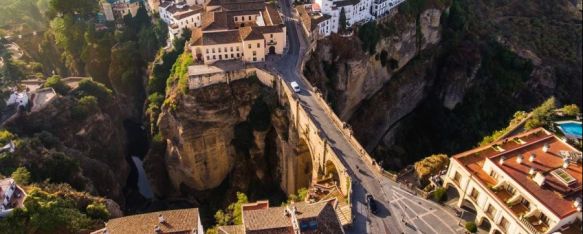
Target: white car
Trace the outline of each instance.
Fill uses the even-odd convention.
[[[292,83],[291,81],[291,86],[294,92],[299,93],[301,91],[300,88],[299,84],[297,82],[293,81]]]

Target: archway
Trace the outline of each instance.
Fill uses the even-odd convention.
[[[330,180],[337,185],[339,185],[340,181],[340,179],[338,171],[336,167],[332,161],[328,160],[327,162],[326,160],[324,171],[325,174],[323,179],[328,179]]]
[[[312,174],[314,166],[314,162],[310,150],[309,146],[305,140],[300,138],[294,148],[294,155],[295,156],[291,157],[293,168],[293,173],[289,173],[289,180],[294,182],[288,186],[288,192],[293,193],[297,192],[298,189],[303,188],[309,188],[312,183]]]
[[[463,199],[463,200],[460,207],[462,211],[460,215],[460,218],[466,221],[476,221],[476,217],[477,211],[475,204],[467,199]]]
[[[459,202],[460,197],[460,193],[458,189],[451,183],[447,183],[445,184],[446,192],[446,199],[445,204],[446,204],[452,207],[456,207],[458,202]]]
[[[275,47],[274,46],[270,46],[269,49],[269,54],[275,54]]]
[[[488,231],[492,228],[490,220],[486,217],[482,217],[482,220],[478,220],[480,221],[476,223],[479,223],[479,229],[485,230]]]

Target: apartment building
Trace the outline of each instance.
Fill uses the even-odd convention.
[[[203,5],[194,0],[190,1],[180,0],[163,0],[160,4],[158,8],[159,14],[161,19],[168,25],[169,31],[169,35],[170,39],[174,39],[175,37],[180,36],[184,29],[192,29],[201,26],[202,19]]]
[[[323,14],[331,17],[330,21],[331,25],[331,32],[337,33],[339,28],[341,11],[344,10],[347,22],[347,26],[351,26],[357,23],[375,19],[389,12],[389,11],[405,1],[406,0],[314,0],[312,8],[316,11],[320,10]]]
[[[243,225],[222,226],[218,227],[218,234],[236,234],[269,233],[291,234],[304,233],[337,234],[343,234],[344,232],[333,207],[336,200],[332,200],[313,203],[301,202],[282,207],[270,207],[268,201],[259,201],[255,203],[244,204],[242,207]]]
[[[179,233],[204,234],[204,230],[201,221],[199,213],[197,208],[191,208],[189,209],[181,209],[156,212],[134,215],[111,219],[106,223],[104,228],[91,232],[91,234],[133,234],[156,233]]]
[[[300,5],[295,7],[301,21],[304,32],[309,39],[313,41],[329,36],[332,32],[332,25],[331,16],[323,14],[319,11],[314,11],[313,7],[316,5],[310,4],[305,5]]]
[[[192,54],[195,62],[205,64],[211,64],[217,61],[226,60],[240,60],[246,62],[259,62],[264,61],[267,54],[282,54],[286,45],[286,29],[279,13],[273,5],[266,4],[264,1],[250,0],[212,0],[205,5],[205,11],[202,15],[202,20],[201,27],[193,29],[190,44]]]
[[[0,179],[0,218],[5,217],[12,213],[14,208],[24,208],[24,202],[26,198],[26,194],[22,188],[17,185],[15,181],[11,178],[7,178],[5,179]]]
[[[582,204],[582,175],[581,152],[544,129],[540,128],[499,141],[487,146],[478,148],[453,156],[447,173],[444,177],[444,187],[455,191],[459,194],[458,207],[468,207],[476,211],[476,224],[490,226],[490,233],[510,233],[515,234],[536,233],[580,233],[581,214]],[[578,223],[579,228],[575,228],[573,223]]]

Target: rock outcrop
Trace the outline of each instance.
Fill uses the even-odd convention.
[[[281,164],[293,148],[287,143],[289,127],[286,111],[278,106],[277,97],[274,90],[263,85],[257,80],[252,78],[235,81],[228,84],[217,84],[183,93],[173,90],[170,96],[175,95],[176,107],[164,105],[158,123],[160,132],[166,145],[164,161],[168,176],[174,191],[195,191],[187,195],[204,200],[205,193],[212,191],[228,180],[227,194],[223,193],[222,196],[239,191],[255,193],[262,189],[253,186],[260,185],[267,187],[282,187]],[[153,188],[160,195],[174,196],[173,194],[161,189]],[[150,168],[154,165],[144,165]]]
[[[126,141],[124,129],[122,123],[126,117],[124,109],[118,101],[114,100],[106,106],[89,113],[87,117],[81,119],[74,117],[72,112],[77,104],[76,99],[70,96],[58,96],[39,111],[27,113],[21,112],[3,124],[7,129],[21,137],[33,137],[40,138],[44,146],[32,143],[18,148],[16,154],[21,153],[24,160],[31,160],[27,165],[34,165],[50,158],[56,154],[64,154],[66,158],[70,158],[77,162],[81,170],[78,175],[65,182],[70,182],[76,189],[89,192],[95,195],[102,196],[113,199],[123,207],[126,201],[122,190],[125,186],[129,172],[129,167],[126,159]],[[45,165],[37,165],[41,168]]]

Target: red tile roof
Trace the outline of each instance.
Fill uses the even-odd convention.
[[[192,231],[196,231],[198,227],[198,220],[199,216],[198,209],[194,208],[189,209],[182,209],[148,213],[123,217],[109,220],[107,223],[106,228],[109,234],[135,234],[154,233],[154,228],[157,224],[163,233],[192,233]],[[162,224],[159,223],[159,214],[162,214],[166,222]],[[104,229],[93,232],[93,234],[102,233]]]
[[[567,144],[543,129],[539,128],[510,138],[504,139],[493,144],[475,149],[453,156],[453,158],[462,164],[486,185],[492,185],[497,182],[482,170],[482,166],[485,160],[489,160],[503,171],[522,187],[556,215],[561,219],[578,211],[573,205],[573,203],[577,196],[581,196],[583,184],[581,162],[571,162],[565,171],[575,179],[574,183],[570,185],[566,185],[562,183],[550,173],[555,169],[562,168],[563,162],[563,158],[560,152],[572,152],[581,153],[571,146]],[[529,169],[534,168],[545,176],[545,184],[542,186],[537,185],[530,176]],[[541,150],[545,144],[549,144],[550,148],[546,153]],[[521,165],[516,160],[519,155],[524,156]],[[495,150],[493,146],[500,146],[504,151],[500,152]],[[535,160],[531,163],[528,158],[535,153]],[[505,157],[504,163],[501,165],[499,159]],[[524,141],[521,144],[518,139]]]

